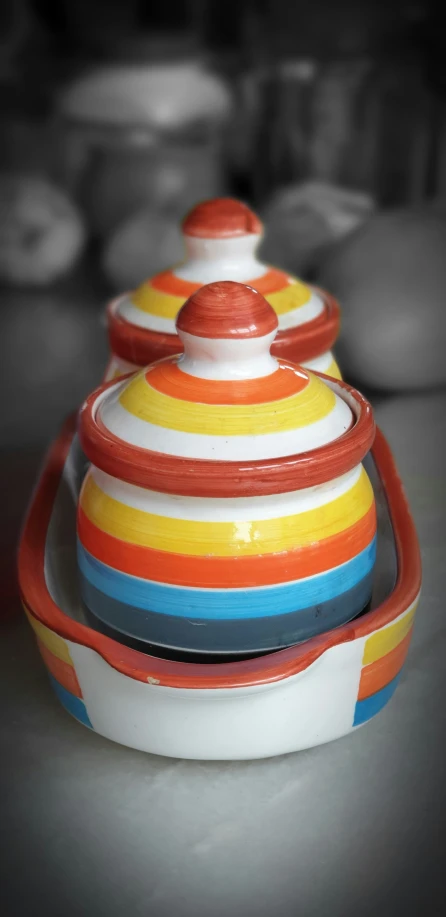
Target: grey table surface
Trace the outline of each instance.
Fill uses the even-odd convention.
[[[107,354],[101,321],[102,293],[81,278],[50,292],[0,293],[0,353],[3,376],[2,423],[0,433],[0,472],[4,487],[2,539],[3,565],[2,601],[9,615],[1,617],[0,666],[2,713],[0,720],[0,764],[3,798],[1,822],[0,903],[4,916],[33,915],[120,917],[125,914],[165,917],[225,917],[229,911],[242,917],[321,917],[439,915],[446,911],[444,872],[446,791],[443,770],[445,744],[446,638],[444,598],[446,591],[446,477],[443,454],[446,430],[446,391],[375,399],[376,417],[393,448],[417,524],[423,559],[423,593],[405,672],[393,701],[371,724],[346,739],[299,754],[249,763],[202,763],[163,759],[121,748],[84,729],[64,713],[53,696],[31,634],[20,613],[10,574],[18,528],[45,446],[66,414],[98,381]]]

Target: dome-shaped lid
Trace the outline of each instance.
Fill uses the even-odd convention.
[[[263,263],[257,256],[256,251],[263,234],[263,226],[259,218],[246,204],[232,198],[219,198],[202,202],[188,213],[182,223],[186,257],[183,262],[150,278],[134,290],[121,297],[109,307],[109,327],[121,353],[120,340],[125,334],[124,324],[143,329],[152,335],[176,335],[175,319],[185,300],[205,284],[227,280],[248,284],[264,295],[278,316],[279,340],[288,339],[299,359],[306,361],[330,349],[337,336],[339,324],[339,308],[333,299],[286,272]],[[122,357],[131,361],[131,356],[123,340],[125,352]]]
[[[221,491],[220,475],[225,479],[223,490],[240,493],[275,492],[312,485],[311,466],[316,449],[319,479],[329,480],[356,464],[365,454],[354,435],[360,411],[353,397],[341,397],[342,389],[297,366],[271,357],[270,348],[277,330],[277,315],[259,292],[236,282],[216,282],[203,287],[189,298],[177,316],[176,327],[184,347],[184,354],[159,361],[124,381],[104,387],[88,399],[81,414],[81,438],[88,458],[110,473],[154,489],[183,493],[193,479],[196,493]],[[308,475],[292,476],[301,455]],[[330,455],[319,456],[331,443],[336,447]],[[332,456],[341,457],[341,471]],[[338,450],[343,436],[349,437]]]
[[[152,129],[162,129],[178,130],[204,118],[211,123],[224,121],[231,111],[231,95],[225,82],[200,64],[178,62],[178,64],[123,64],[100,67],[73,81],[60,95],[57,108],[65,118],[85,123],[148,127]]]

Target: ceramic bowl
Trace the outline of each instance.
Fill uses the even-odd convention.
[[[376,549],[376,514],[373,489],[361,463],[373,442],[374,424],[370,405],[358,392],[344,384],[271,356],[270,349],[278,326],[275,311],[257,291],[238,283],[227,281],[207,285],[192,295],[177,316],[177,329],[184,346],[184,354],[155,363],[131,377],[106,384],[88,398],[80,414],[80,440],[92,465],[81,491],[78,516],[79,564],[83,597],[88,608],[99,620],[123,634],[168,649],[213,654],[258,653],[288,646],[346,622],[361,612],[370,600]]]
[[[111,357],[105,376],[106,380],[147,365],[157,359],[181,352],[182,344],[176,333],[175,319],[184,302],[203,285],[212,282],[231,280],[248,284],[263,294],[275,310],[279,323],[279,331],[273,346],[273,354],[340,379],[340,372],[331,352],[339,331],[340,311],[337,301],[327,293],[303,282],[285,272],[261,263],[255,253],[263,235],[263,227],[257,216],[245,205],[232,199],[218,198],[200,204],[187,215],[182,226],[187,260],[176,267],[158,274],[133,291],[113,300],[107,310],[107,316]]]
[[[22,599],[53,688],[62,705],[78,721],[108,739],[147,752],[174,757],[210,760],[263,758],[308,748],[347,735],[372,719],[388,703],[396,688],[409,647],[421,583],[420,555],[414,525],[389,447],[379,429],[365,464],[374,489],[378,515],[377,558],[370,610],[350,623],[296,646],[246,661],[207,665],[175,662],[135,651],[89,627],[79,588],[76,558],[76,504],[88,463],[75,433],[77,419],[70,417],[50,451],[28,513],[19,549],[19,577]]]

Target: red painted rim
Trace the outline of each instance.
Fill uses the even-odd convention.
[[[323,299],[325,308],[323,313],[307,323],[285,331],[279,331],[271,348],[272,355],[294,362],[304,363],[323,354],[332,348],[338,336],[340,324],[340,307],[334,297],[322,290],[313,287],[314,291]],[[177,334],[164,334],[133,325],[117,314],[117,308],[123,297],[119,296],[107,306],[108,335],[110,348],[113,354],[125,361],[143,367],[161,358],[175,355],[184,349]]]
[[[336,381],[321,373],[314,374],[334,387],[353,409],[355,420],[351,428],[336,440],[321,447],[301,454],[277,459],[237,462],[186,459],[129,445],[108,431],[96,416],[99,399],[110,389],[120,384],[132,374],[107,382],[94,391],[84,402],[79,415],[79,438],[85,454],[92,463],[106,473],[132,484],[157,491],[185,496],[212,497],[261,496],[302,489],[324,483],[350,471],[361,462],[371,447],[375,436],[375,427],[371,405],[361,394],[344,382]]]
[[[123,297],[121,295],[118,299],[114,299],[107,307],[107,317],[109,344],[113,354],[123,360],[142,368],[159,359],[169,356],[173,356],[183,351],[182,343],[177,335],[159,333],[133,325],[117,314],[117,308]]]
[[[339,334],[341,313],[339,304],[335,298],[325,291],[312,286],[313,291],[324,301],[324,311],[314,319],[297,327],[284,331],[279,331],[271,349],[273,355],[299,363],[303,363],[322,355],[333,347]]]
[[[155,680],[161,685],[180,688],[231,688],[277,682],[305,670],[331,647],[366,636],[389,624],[407,610],[419,594],[421,583],[421,560],[416,532],[406,497],[389,447],[381,431],[377,429],[372,455],[386,495],[394,533],[397,557],[397,579],[394,590],[380,606],[355,621],[294,647],[279,651],[274,654],[240,662],[216,664],[196,664],[163,660],[135,651],[67,617],[54,602],[48,590],[44,573],[45,547],[48,527],[64,466],[75,432],[76,420],[74,416],[68,419],[49,453],[26,519],[19,547],[19,583],[23,603],[36,619],[63,638],[94,649],[112,668],[131,678],[144,682]]]

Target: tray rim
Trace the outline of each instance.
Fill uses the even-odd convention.
[[[44,567],[47,533],[67,457],[77,431],[78,412],[68,417],[48,451],[27,512],[19,544],[18,561],[19,590],[25,612],[62,638],[87,647],[99,654],[107,664],[127,677],[144,682],[150,681],[166,687],[195,689],[252,686],[278,682],[304,671],[328,650],[338,645],[367,636],[391,623],[408,609],[418,598],[421,586],[421,556],[414,522],[392,453],[385,437],[378,427],[371,453],[384,491],[394,535],[397,564],[397,578],[392,592],[379,606],[356,620],[298,645],[244,661],[217,664],[177,662],[157,658],[129,648],[81,623],[69,618],[52,599],[45,578]]]

